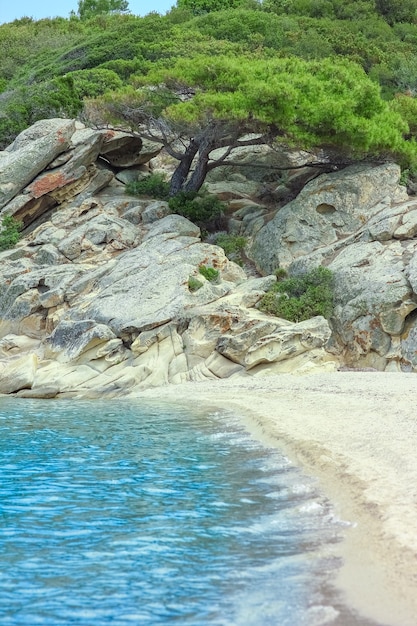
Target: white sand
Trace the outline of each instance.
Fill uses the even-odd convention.
[[[191,406],[195,405],[228,409],[245,416],[246,425],[254,436],[272,441],[283,449],[290,458],[318,477],[321,487],[335,505],[339,518],[353,523],[340,547],[345,561],[335,585],[343,592],[345,601],[362,615],[391,626],[417,626],[417,374],[359,372],[354,371],[321,374],[301,377],[288,375],[191,383],[143,392],[139,396],[153,397]]]

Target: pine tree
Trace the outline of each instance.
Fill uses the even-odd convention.
[[[79,0],[78,5],[78,14],[81,19],[86,19],[98,15],[112,13],[124,13],[129,12],[128,0]]]

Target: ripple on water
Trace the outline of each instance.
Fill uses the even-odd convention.
[[[326,553],[326,547],[338,540],[340,525],[333,517],[329,503],[316,490],[314,483],[302,474],[277,449],[267,449],[247,435],[239,419],[216,414],[200,416],[162,404],[144,405],[139,402],[18,401],[0,398],[0,626],[79,624],[83,626],[145,624],[152,626],[173,622],[195,626],[309,626],[338,622],[338,609],[323,602],[322,587],[327,577],[339,564]]]

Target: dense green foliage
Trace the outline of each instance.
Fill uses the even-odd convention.
[[[21,86],[10,92],[4,92],[0,100],[0,136],[4,146],[10,143],[16,135],[39,119],[58,117],[76,117],[82,109],[82,101],[74,86],[74,82],[69,76],[65,76],[25,86]]]
[[[225,209],[225,205],[215,196],[208,194],[204,189],[199,192],[190,192],[182,191],[170,197],[170,185],[162,174],[155,173],[146,177],[139,181],[130,182],[126,186],[126,191],[128,194],[156,198],[168,201],[169,207],[173,213],[181,215],[191,220],[205,230],[213,230],[216,226]]]
[[[155,173],[146,177],[139,181],[135,181],[131,182],[126,185],[126,191],[128,194],[140,196],[146,196],[168,201],[169,195],[169,184],[163,175]]]
[[[212,58],[205,56],[195,56],[192,64],[181,58],[173,68],[150,73],[147,80],[153,84],[160,80],[167,84],[196,86],[200,89],[193,98],[186,101],[177,100],[162,111],[168,119],[181,124],[189,123],[193,126],[206,124],[207,119],[230,120],[247,124],[246,130],[263,129],[272,125],[279,127],[280,141],[310,146],[324,144],[351,147],[359,150],[376,151],[400,148],[405,127],[400,117],[394,114],[380,96],[379,87],[368,78],[362,68],[345,60],[335,60],[307,61],[295,58],[254,59],[243,56],[232,57],[220,56]]]
[[[225,55],[211,56],[196,54],[192,60],[180,58],[168,67],[155,67],[137,82],[138,88],[129,88],[108,94],[89,103],[89,117],[100,122],[126,125],[152,139],[161,142],[169,154],[180,162],[171,179],[170,194],[199,191],[209,170],[224,164],[228,155],[243,145],[269,143],[306,149],[321,146],[327,153],[336,151],[350,159],[369,157],[379,158],[389,156],[414,169],[417,153],[415,143],[410,140],[408,124],[399,111],[392,107],[381,97],[380,88],[359,65],[345,59],[323,59],[319,61],[309,61],[294,57],[254,58],[247,55]],[[213,159],[212,153],[218,149],[225,151]]]
[[[110,69],[100,68],[72,71],[65,76],[72,81],[75,94],[81,100],[87,97],[96,97],[110,91],[114,91],[122,88],[123,82],[116,72]]]
[[[189,10],[194,15],[198,15],[230,8],[236,8],[246,3],[246,0],[177,0],[177,8]]]
[[[5,147],[17,133],[38,119],[58,115],[77,116],[83,109],[85,97],[105,100],[108,92],[116,103],[130,102],[138,87],[149,85],[159,77],[178,90],[195,90],[195,97],[159,105],[159,113],[171,123],[191,132],[214,119],[245,123],[243,130],[252,131],[247,122],[278,127],[276,139],[302,146],[317,145],[347,149],[356,158],[368,155],[399,159],[410,170],[414,169],[416,120],[414,98],[417,91],[417,0],[237,0],[182,0],[165,16],[152,13],[142,18],[130,14],[127,0],[78,0],[78,12],[67,17],[36,21],[26,18],[0,26],[0,148]]]
[[[99,15],[113,13],[121,13],[129,11],[127,0],[79,0],[78,5],[78,14],[81,19],[87,19]]]
[[[19,240],[21,236],[20,231],[22,227],[22,223],[11,216],[7,215],[2,218],[1,224],[0,237],[0,251],[2,251],[13,247]]]
[[[319,315],[329,318],[333,310],[333,276],[330,270],[321,266],[308,273],[278,280],[260,301],[259,308],[264,311],[293,322],[299,322],[310,318]]]
[[[217,197],[204,192],[190,192],[182,191],[169,198],[169,206],[172,212],[184,216],[205,230],[211,230],[215,229],[224,210],[225,206]]]

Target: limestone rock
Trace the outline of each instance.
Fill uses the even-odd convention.
[[[35,399],[51,399],[56,397],[59,393],[59,388],[55,386],[38,386],[35,388],[26,389],[22,389],[15,393],[16,396],[20,398]]]
[[[108,130],[103,132],[104,139],[101,153],[112,166],[120,168],[125,168],[143,164],[148,162],[160,152],[162,148],[161,144],[154,143],[128,133],[124,133],[120,131]]]
[[[155,222],[167,216],[171,212],[169,208],[168,203],[163,201],[155,201],[148,205],[144,211],[142,211],[142,223],[149,224]]]
[[[106,326],[102,324],[98,324],[93,320],[85,320],[75,322],[69,321],[61,321],[53,331],[48,341],[52,353],[59,353],[58,361],[67,362],[73,361],[89,348],[116,338],[112,331]]]
[[[35,354],[29,354],[31,355],[21,357],[15,360],[10,361],[6,364],[4,364],[0,371],[0,393],[7,394],[32,387],[36,370],[38,364],[38,360]]]
[[[7,150],[0,152],[0,210],[41,172],[45,169],[50,162],[69,147],[71,137],[74,131],[74,122],[70,120],[50,120],[49,124],[44,122],[35,124],[30,130],[23,132]]]
[[[176,214],[172,214],[163,217],[153,224],[152,229],[149,230],[144,237],[145,240],[155,236],[171,233],[176,236],[184,236],[196,238],[200,238],[200,228],[184,217]]]
[[[39,340],[33,339],[23,335],[18,335],[10,334],[4,336],[0,341],[0,359],[5,359],[17,356],[23,353],[36,353],[40,346]]]
[[[148,168],[144,165],[140,165],[123,169],[119,171],[115,174],[116,179],[125,184],[136,182],[141,180],[147,177],[150,173]]]
[[[242,365],[248,370],[262,363],[268,363],[280,361],[297,356],[302,353],[312,349],[324,347],[331,336],[331,330],[326,320],[320,316],[297,324],[271,318],[261,319],[255,324],[247,324],[232,334],[225,334],[218,340],[216,348],[219,353],[233,361]]]
[[[259,186],[255,183],[242,178],[242,181],[230,181],[211,183],[207,183],[207,189],[210,194],[215,195],[221,200],[225,202],[232,200],[238,200],[249,199],[256,194]]]
[[[296,258],[304,256],[347,237],[360,230],[367,221],[392,203],[407,199],[405,188],[399,185],[400,169],[394,164],[385,164],[380,166],[362,165],[350,166],[339,172],[321,175],[306,185],[297,198],[278,211],[274,218],[265,225],[255,236],[250,255],[262,272],[270,273],[278,267],[288,267]]]
[[[208,245],[198,243],[195,238],[181,236],[173,237],[168,233],[149,238],[138,247],[119,256],[117,265],[108,271],[105,276],[97,281],[96,290],[84,299],[83,310],[88,317],[110,326],[117,336],[122,336],[124,332],[139,332],[165,324],[178,315],[180,311],[193,303],[194,299],[188,288],[188,278],[202,264],[225,266],[229,263],[223,254]],[[218,286],[207,283],[206,289],[197,297],[205,302],[215,299]]]
[[[342,365],[379,369],[417,371],[417,204],[398,184],[399,168],[393,164],[356,166],[315,178],[306,184],[295,200],[280,208],[284,199],[258,204],[252,198],[263,179],[265,168],[254,168],[253,157],[267,164],[272,157],[268,149],[244,150],[238,155],[245,167],[227,171],[228,181],[213,172],[209,182],[229,198],[228,218],[231,231],[249,238],[248,250],[265,276],[251,276],[226,257],[222,248],[201,241],[200,229],[184,217],[170,213],[167,203],[125,195],[124,184],[114,178],[126,167],[140,170],[140,163],[159,149],[128,133],[92,130],[72,120],[47,120],[26,130],[0,156],[0,182],[3,164],[40,158],[38,165],[11,189],[9,172],[3,197],[5,213],[22,216],[29,227],[25,237],[13,250],[0,252],[0,379],[6,392],[26,397],[121,395],[130,390],[186,381],[275,374],[331,371]],[[271,272],[279,263],[296,274],[322,264],[331,268],[335,277],[335,311],[330,323],[319,317],[295,324],[258,311],[257,303],[277,279]],[[288,173],[295,186],[310,177],[312,169]],[[199,272],[202,265],[217,270],[218,274],[211,282]],[[202,287],[195,292],[189,289],[190,276],[199,279]],[[153,160],[163,167],[168,163],[164,154]],[[287,167],[297,161],[285,155]],[[277,177],[274,188],[284,183]]]

